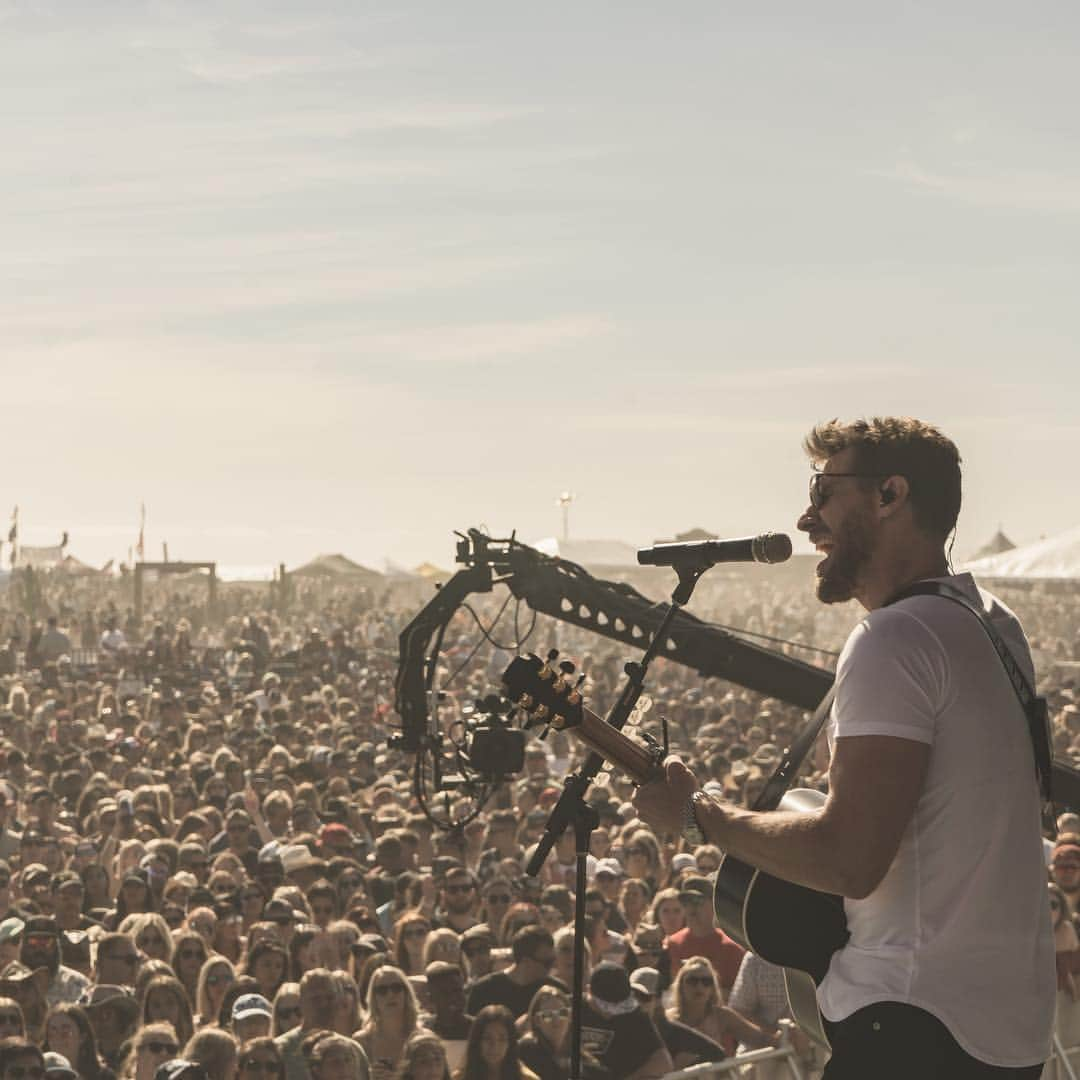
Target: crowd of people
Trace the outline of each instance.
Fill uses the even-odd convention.
[[[729,939],[713,922],[711,890],[721,851],[652,832],[633,812],[631,782],[616,771],[601,773],[588,796],[597,813],[584,896],[576,896],[573,831],[564,834],[535,878],[523,871],[582,747],[564,733],[527,742],[524,767],[477,807],[464,790],[418,801],[412,755],[391,746],[398,635],[416,601],[342,588],[294,598],[288,610],[268,611],[263,595],[237,594],[210,619],[198,588],[157,591],[142,621],[115,591],[58,580],[39,583],[33,615],[0,594],[0,974],[0,1080],[41,1076],[106,1080],[423,1078],[427,1080],[557,1080],[568,1075],[575,906],[585,910],[584,1061],[588,1077],[644,1080],[755,1048],[783,1045],[812,1073],[822,1054],[788,1027],[782,974]],[[749,806],[805,715],[784,703],[658,660],[635,718],[638,729],[657,736],[664,717],[672,746],[718,794]],[[701,593],[696,613],[777,640],[775,647],[827,666],[859,613],[850,605],[829,608],[756,579]],[[1067,594],[998,590],[1020,616],[1042,658],[1059,753],[1080,755],[1080,677],[1074,680],[1076,600]],[[445,692],[439,719],[447,733],[462,723],[475,699],[493,691],[512,650],[479,640],[476,621],[462,612],[449,626],[437,676]],[[1080,952],[1074,921],[1080,901],[1080,819],[1067,818],[1053,849],[1047,887],[1058,924],[1061,1031],[1073,1041]],[[574,659],[593,707],[602,713],[618,694],[626,648],[541,616],[520,646],[543,653],[552,643]],[[823,748],[803,769],[803,786],[825,784]],[[498,597],[475,601],[481,622],[495,616]],[[445,829],[433,800],[458,824]],[[783,1075],[760,1065],[754,1077]]]

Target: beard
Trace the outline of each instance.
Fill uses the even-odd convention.
[[[853,515],[843,523],[843,534],[829,537],[835,545],[826,557],[817,567],[816,596],[822,603],[829,604],[845,602],[853,598],[862,571],[870,559],[872,552],[872,534],[867,522]]]

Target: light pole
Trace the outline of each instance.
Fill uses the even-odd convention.
[[[569,507],[575,498],[575,493],[568,491],[563,491],[558,497],[556,504],[562,508],[563,528],[563,534],[562,538],[564,543],[568,541],[569,532],[568,527]]]

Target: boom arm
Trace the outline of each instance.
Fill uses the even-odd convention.
[[[415,752],[426,746],[437,747],[438,733],[432,730],[429,709],[437,647],[429,653],[433,637],[441,642],[442,632],[465,597],[472,592],[490,592],[495,583],[505,583],[513,595],[537,611],[643,650],[664,616],[668,605],[651,602],[630,585],[595,578],[575,563],[545,555],[513,538],[494,540],[472,528],[457,546],[457,560],[467,567],[453,576],[401,633],[395,707],[404,722],[400,747]],[[745,640],[680,610],[676,614],[658,654],[695,670],[705,677],[718,677],[811,711],[816,708],[834,681],[831,672]],[[1080,771],[1057,758],[1052,772],[1056,803],[1080,807]]]

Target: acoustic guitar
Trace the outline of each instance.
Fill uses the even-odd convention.
[[[720,864],[714,891],[714,909],[718,926],[731,938],[766,961],[783,968],[792,1017],[812,1040],[827,1048],[828,1042],[817,1005],[816,987],[825,976],[833,953],[844,945],[849,937],[842,898],[787,882],[726,854]],[[641,744],[591,711],[573,681],[536,655],[515,657],[502,676],[511,699],[534,720],[568,732],[640,785],[663,776],[663,749],[652,739]],[[778,805],[779,810],[813,812],[826,800],[822,792],[795,788],[785,793]]]

